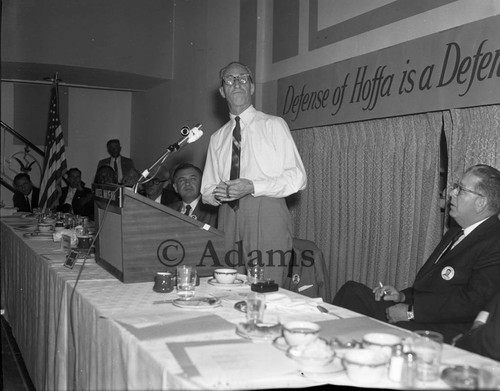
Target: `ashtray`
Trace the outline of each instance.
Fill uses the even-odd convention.
[[[472,390],[478,388],[479,370],[477,368],[470,366],[452,366],[444,369],[441,374],[441,378],[451,387],[454,389],[465,390]]]

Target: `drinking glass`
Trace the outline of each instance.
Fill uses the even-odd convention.
[[[195,296],[196,277],[197,277],[196,267],[194,266],[181,265],[177,267],[177,278],[176,276],[177,293],[180,298],[184,300],[187,300]]]
[[[248,265],[247,270],[247,280],[249,284],[257,284],[255,283],[261,282],[265,280],[264,273],[265,275],[265,270],[264,266],[254,265]]]
[[[417,380],[427,382],[438,380],[440,375],[440,367],[443,337],[440,333],[428,330],[420,330],[413,332],[418,335],[413,338],[413,350],[416,354],[417,368]]]
[[[255,293],[251,293],[247,295],[246,302],[246,313],[247,323],[261,323],[263,320],[265,305],[265,297],[263,294]]]

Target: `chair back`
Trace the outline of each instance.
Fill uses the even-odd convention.
[[[322,297],[323,301],[328,303],[332,302],[331,293],[330,279],[322,251],[317,247],[315,243],[309,240],[293,238],[293,252],[291,261],[288,268],[288,272],[283,285],[283,288],[299,293],[312,298],[318,297]]]

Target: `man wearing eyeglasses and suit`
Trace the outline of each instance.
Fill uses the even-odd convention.
[[[145,196],[154,201],[163,205],[167,206],[172,203],[182,200],[172,186],[170,180],[170,176],[168,171],[161,166],[159,171],[154,178],[150,179],[150,177],[143,185],[143,192]]]
[[[170,208],[174,209],[183,214],[206,224],[217,227],[217,208],[211,205],[205,204],[201,201],[201,196],[200,189],[201,185],[202,171],[197,167],[189,163],[183,163],[176,168],[173,175],[173,187],[182,200],[168,205]]]
[[[252,102],[255,86],[250,69],[244,64],[234,62],[221,69],[219,93],[225,99],[229,109],[230,120],[211,136],[203,177],[201,190],[204,202],[214,205],[219,205],[219,228],[225,232],[225,246],[227,254],[238,255],[237,259],[229,259],[228,266],[237,267],[242,271],[251,262],[257,261],[260,265],[265,267],[265,278],[274,280],[281,286],[286,276],[292,248],[292,232],[291,217],[284,198],[306,187],[306,172],[288,126],[282,118],[264,113],[255,109]]]
[[[341,287],[334,299],[333,304],[412,330],[423,329],[433,330],[443,334],[445,342],[450,343],[453,337],[470,329],[475,317],[500,288],[500,221],[498,215],[500,211],[500,171],[486,165],[475,165],[466,170],[460,182],[454,185],[450,195],[450,215],[460,227],[450,228],[418,273],[412,287],[401,290],[389,285],[379,286],[373,289],[353,281],[349,281]]]

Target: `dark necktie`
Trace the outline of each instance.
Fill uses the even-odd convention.
[[[436,260],[435,263],[436,263],[441,259],[451,250],[453,246],[460,238],[464,233],[463,229],[459,231],[452,237],[452,238],[450,242],[445,249],[441,254]]]
[[[188,216],[190,215],[191,207],[190,205],[187,205],[185,209],[184,215]]]
[[[29,211],[31,211],[31,208],[29,196],[25,196],[26,201],[28,208]]]
[[[238,116],[234,118],[236,123],[232,133],[232,155],[230,176],[230,180],[236,179],[240,177],[240,162],[241,142],[241,138],[240,117]],[[230,207],[235,211],[239,208],[239,200],[235,200],[229,202]]]
[[[118,176],[118,167],[116,157],[114,160],[114,170],[116,174],[117,178]]]

